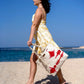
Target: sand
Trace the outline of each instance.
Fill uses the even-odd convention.
[[[28,61],[26,62],[0,62],[0,84],[26,84],[27,81],[29,76],[30,70],[30,62]],[[71,82],[71,84],[84,84],[84,58],[78,58],[76,59],[67,59],[61,68],[62,68],[63,75],[67,81],[67,82]],[[37,65],[37,71],[35,77],[34,84],[59,84],[58,81],[59,83],[57,76],[53,76],[49,74],[41,64],[39,65]]]

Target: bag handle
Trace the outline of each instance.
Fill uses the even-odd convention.
[[[47,67],[47,64],[42,61],[41,58],[43,55],[42,54],[38,54],[38,53],[34,51],[34,53],[38,56],[38,60],[35,62],[38,63],[39,61],[45,66],[43,67]],[[36,46],[42,48],[42,47],[33,43],[31,44],[34,46]],[[28,47],[32,50],[34,49],[30,46]]]
[[[42,48],[42,47],[33,43],[31,44],[34,46],[36,46]],[[34,49],[30,46],[28,47],[32,50]]]
[[[44,51],[44,48],[39,45],[37,45],[34,43],[32,43],[32,45],[37,47],[41,48],[42,51]],[[30,45],[30,49],[33,50],[33,49]]]
[[[41,56],[41,54],[38,54],[36,51],[35,52],[31,46],[28,47],[33,51],[34,51],[34,52],[38,57],[39,59]],[[42,51],[44,51],[44,50],[41,46],[37,45],[34,43],[32,43],[33,46],[37,46],[37,47],[41,48]],[[39,56],[40,56],[40,57],[39,58]]]

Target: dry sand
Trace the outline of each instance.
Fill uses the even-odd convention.
[[[0,62],[0,84],[26,84],[27,81],[29,76],[30,70],[30,63],[29,61],[27,62]],[[71,84],[84,84],[84,58],[79,58],[81,59],[77,58],[79,59],[67,59],[63,65],[62,68],[63,75],[67,81],[67,82],[71,82]],[[35,77],[34,83],[37,84],[59,84],[58,81],[57,76],[53,76],[49,74],[41,64],[39,65],[37,65],[37,71]]]

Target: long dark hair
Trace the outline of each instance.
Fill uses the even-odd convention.
[[[41,0],[41,2],[47,14],[48,13],[49,13],[51,5],[50,1],[49,3],[50,0]]]

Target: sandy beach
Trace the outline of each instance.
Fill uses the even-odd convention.
[[[30,70],[30,63],[29,61],[27,62],[0,62],[0,84],[26,84],[27,81],[29,76]],[[79,58],[75,59],[67,59],[61,68],[62,68],[63,75],[67,81],[67,82],[71,82],[71,84],[84,84],[84,76],[83,78],[84,74],[84,58]],[[37,71],[35,77],[34,84],[59,84],[58,81],[57,76],[53,76],[49,74],[41,64],[39,65],[37,65]]]

